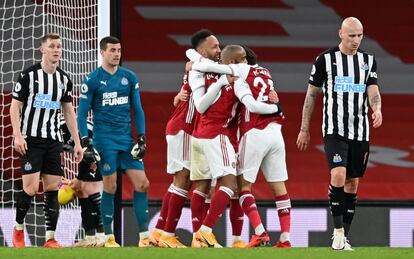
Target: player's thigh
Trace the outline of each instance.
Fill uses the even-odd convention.
[[[102,176],[109,176],[117,172],[118,166],[118,159],[119,151],[113,150],[99,150],[99,152],[101,159],[97,164],[98,165],[98,169]]]
[[[20,160],[22,172],[22,175],[26,175],[41,172],[43,165],[45,156],[48,151],[48,147],[47,142],[43,139],[39,138],[35,138],[28,137],[26,140],[27,146],[28,148],[25,155],[20,156]]]
[[[240,141],[239,146],[238,167],[238,171],[240,175],[242,175],[245,180],[253,184],[256,181],[258,172],[263,158],[265,154],[265,149],[264,145],[268,140],[264,139],[263,135],[252,133],[246,133]]]
[[[190,170],[190,165],[191,143],[191,136],[182,130],[175,135],[166,135],[167,145],[167,173],[171,174],[175,174],[177,172],[181,171],[182,169],[186,169]]]
[[[211,174],[213,179],[222,177],[230,174],[236,176],[236,168],[237,160],[235,150],[228,137],[224,135],[219,135],[213,139],[201,139],[206,158],[210,168]]]
[[[42,175],[51,175],[61,177],[63,176],[63,171],[61,163],[61,154],[63,147],[61,142],[50,140],[48,140],[48,150],[45,155],[43,161],[41,172]]]
[[[267,138],[272,140],[267,143],[271,146],[263,159],[261,167],[264,176],[267,182],[282,182],[287,180],[288,176],[286,162],[286,156],[285,145],[280,126],[279,128],[273,128],[271,133],[267,135]]]
[[[369,157],[369,142],[365,141],[352,141],[351,146],[349,153],[347,171],[347,177],[356,178],[363,177],[365,173]]]
[[[337,167],[347,167],[348,160],[348,156],[349,144],[347,140],[339,136],[333,135],[328,135],[324,137],[324,148],[326,157],[329,167],[331,170]]]
[[[190,169],[190,180],[192,181],[205,180],[209,180],[212,178],[209,165],[207,159],[201,139],[195,138],[193,136],[191,143],[191,153],[190,160],[191,158]]]

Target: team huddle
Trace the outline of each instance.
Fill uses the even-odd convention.
[[[45,247],[63,247],[54,237],[59,211],[59,202],[65,204],[73,200],[75,191],[81,207],[82,224],[85,230],[85,238],[74,245],[81,247],[119,247],[112,230],[117,171],[122,170],[130,179],[134,189],[133,205],[139,233],[138,247],[186,248],[175,233],[186,200],[190,198],[193,233],[191,248],[221,247],[213,232],[214,227],[229,204],[233,238],[232,248],[249,248],[270,245],[270,237],[263,225],[252,190],[260,169],[273,195],[281,232],[274,248],[290,248],[291,202],[285,184],[288,178],[285,147],[282,131],[284,116],[270,71],[257,64],[257,57],[249,47],[238,45],[227,45],[221,50],[216,35],[204,29],[192,34],[191,47],[186,53],[188,59],[181,89],[173,101],[175,109],[166,126],[167,154],[167,172],[173,180],[163,198],[160,214],[155,229],[148,231],[148,194],[149,182],[145,174],[143,159],[146,147],[144,113],[141,105],[138,80],[133,72],[120,66],[121,44],[117,38],[109,36],[101,39],[102,66],[87,76],[81,87],[77,119],[72,104],[72,83],[64,72],[57,66],[62,50],[59,35],[47,33],[42,41],[42,62],[22,72],[14,89],[11,112],[16,151],[21,154],[23,190],[16,201],[16,224],[13,231],[13,246],[24,247],[24,220],[33,196],[38,192],[40,176],[43,181],[45,193],[46,238]],[[378,90],[375,58],[358,50],[362,37],[362,25],[358,19],[351,17],[344,20],[339,34],[342,40],[340,45],[320,55],[314,64],[304,105],[302,123],[297,142],[299,150],[305,150],[310,142],[309,127],[315,98],[322,90],[328,103],[354,103],[352,114],[341,113],[342,120],[331,114],[330,105],[324,107],[325,128],[324,133],[326,155],[331,169],[331,183],[329,189],[330,210],[334,220],[333,250],[352,250],[347,237],[355,210],[358,179],[364,175],[369,151],[368,139],[367,98],[373,111],[373,125],[378,128],[382,122],[380,94]],[[61,141],[65,151],[72,152],[79,163],[77,178],[60,187],[62,172],[60,164]],[[244,214],[248,218],[254,230],[250,243],[245,244],[241,237]],[[340,71],[345,65],[338,58],[354,60],[353,64],[363,63]],[[132,135],[132,115],[138,137],[135,143]],[[335,58],[335,69],[325,69],[330,63],[332,55]],[[40,100],[47,106],[36,105],[39,97],[48,95]],[[91,109],[93,113],[92,121],[86,120]],[[62,106],[64,120],[60,119]],[[346,119],[346,126],[339,124]]]

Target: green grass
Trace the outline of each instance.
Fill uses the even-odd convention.
[[[265,259],[270,258],[287,259],[292,258],[299,259],[308,258],[327,259],[344,258],[349,259],[353,258],[370,259],[393,258],[414,258],[414,248],[408,248],[364,247],[356,247],[354,252],[344,251],[333,251],[328,248],[304,248],[282,249],[265,248],[245,249],[232,249],[228,248],[220,249],[171,249],[126,247],[122,248],[75,248],[55,249],[33,248],[17,249],[0,247],[0,259],[13,258],[32,259],[39,258],[43,259],[52,258],[63,259],[67,258],[74,259],[91,259],[108,258],[113,259],[117,258],[152,259],[160,258],[173,259],[212,259],[216,258],[225,259]]]

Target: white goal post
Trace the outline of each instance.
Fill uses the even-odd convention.
[[[110,35],[110,0],[4,0],[0,4],[0,107],[1,133],[0,148],[1,157],[0,166],[0,246],[11,246],[12,232],[15,221],[15,195],[22,190],[19,158],[12,145],[13,138],[9,112],[11,97],[11,91],[19,73],[26,68],[40,61],[41,55],[39,51],[40,39],[45,33],[52,32],[58,33],[61,37],[63,46],[63,53],[60,66],[68,74],[74,84],[74,106],[77,107],[80,88],[82,81],[88,73],[96,69],[100,63],[99,46],[99,40],[104,37]],[[80,210],[77,201],[69,205],[61,208],[56,234],[57,239],[64,245],[71,245],[74,241],[82,236]],[[25,232],[26,246],[39,246],[43,244],[45,231],[43,207],[43,196],[40,192],[33,202],[25,221]],[[62,161],[66,177],[70,179],[76,176],[77,172],[75,164],[70,154],[64,154]]]

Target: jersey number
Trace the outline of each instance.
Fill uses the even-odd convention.
[[[255,77],[253,82],[253,86],[256,87],[262,86],[261,87],[261,88],[258,96],[256,100],[260,102],[264,102],[268,101],[269,97],[266,95],[265,95],[267,88],[273,89],[273,82],[271,79],[267,79],[267,84],[265,81],[262,77]]]

